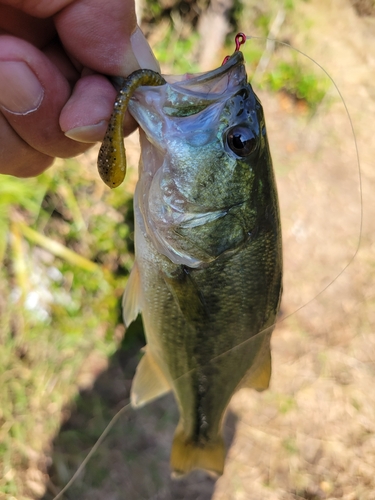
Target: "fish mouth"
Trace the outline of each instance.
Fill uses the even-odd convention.
[[[180,117],[196,114],[219,100],[227,98],[235,92],[242,86],[247,83],[247,78],[244,63],[244,59],[241,52],[235,52],[228,60],[225,64],[211,71],[197,75],[191,74],[180,75],[179,77],[165,77],[169,88],[166,94],[166,98],[162,108],[165,115],[173,117],[175,116]]]
[[[164,76],[167,84],[155,87],[145,86],[139,87],[135,92],[129,103],[129,110],[146,134],[149,140],[161,150],[164,140],[163,129],[170,118],[180,118],[195,115],[216,103],[224,102],[241,89],[247,82],[247,78],[243,55],[239,52],[235,52],[225,64],[209,72],[198,74],[186,74],[178,76]]]
[[[213,70],[199,74],[193,74],[187,73],[183,75],[171,76],[167,75],[163,75],[167,82],[167,83],[172,84],[178,85],[182,87],[186,86],[190,87],[191,86],[207,84],[213,80],[220,78],[224,75],[240,65],[244,65],[244,58],[242,52],[238,51],[233,53],[223,65]]]

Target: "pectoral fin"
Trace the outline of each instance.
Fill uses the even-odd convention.
[[[256,368],[252,368],[249,372],[245,377],[241,386],[242,387],[252,388],[258,391],[262,391],[268,389],[270,381],[271,373],[271,357],[270,348],[268,347],[266,352],[262,360]]]
[[[133,407],[140,407],[157,398],[165,394],[171,390],[170,385],[159,366],[153,357],[148,351],[146,345],[146,352],[137,367],[136,372],[131,389],[131,403]]]
[[[124,293],[122,302],[123,310],[123,317],[125,325],[128,326],[135,320],[140,310],[141,283],[140,278],[138,266],[137,262],[135,262],[129,277]]]
[[[200,292],[192,274],[191,270],[181,265],[178,270],[172,275],[163,274],[164,280],[180,309],[184,317],[191,323],[199,322],[200,324],[208,319],[208,311],[203,297]]]

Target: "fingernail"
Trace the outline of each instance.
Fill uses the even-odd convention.
[[[17,114],[27,114],[37,110],[43,99],[44,91],[42,86],[35,74],[26,63],[19,61],[0,61],[0,105],[7,111]]]
[[[144,35],[138,26],[132,35],[131,35],[130,39],[133,52],[139,64],[142,69],[150,69],[154,71],[160,72],[160,67]]]
[[[104,119],[97,124],[87,126],[77,127],[63,133],[67,136],[67,137],[78,142],[89,143],[94,143],[100,141],[102,141],[107,128],[108,123]]]

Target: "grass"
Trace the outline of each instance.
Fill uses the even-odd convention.
[[[102,369],[106,359],[116,350],[119,340],[116,328],[121,321],[119,302],[132,261],[132,256],[129,250],[132,246],[131,223],[126,219],[131,212],[131,195],[122,189],[115,193],[103,188],[88,160],[84,159],[80,164],[76,161],[63,162],[38,178],[30,180],[18,180],[5,175],[0,186],[2,210],[0,240],[4,242],[1,255],[3,263],[0,273],[0,361],[0,498],[28,498],[42,488],[40,479],[24,479],[27,471],[40,468],[45,471],[44,454],[49,445],[49,440],[59,427],[63,408],[77,392],[77,383],[87,358],[94,352],[102,360]]]
[[[330,87],[330,83],[325,76],[319,76],[315,73],[307,71],[294,57],[292,62],[280,61],[273,70],[268,73],[264,78],[263,86],[274,92],[285,91],[297,100],[303,100],[313,111],[322,102]]]

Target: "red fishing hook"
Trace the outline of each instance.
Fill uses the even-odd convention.
[[[246,41],[246,36],[244,33],[240,32],[236,35],[235,40],[235,52],[238,51],[239,51],[241,45],[243,45]],[[222,64],[223,65],[225,64],[230,57],[231,56],[226,56],[223,61]]]

